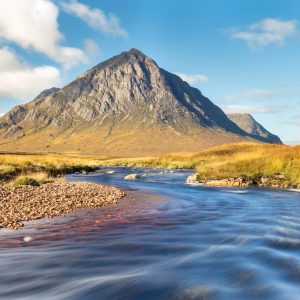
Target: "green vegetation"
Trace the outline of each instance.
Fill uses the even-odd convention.
[[[25,176],[20,176],[20,177],[15,180],[14,180],[12,184],[16,186],[22,185],[39,186],[40,186],[40,183],[38,181],[31,177]]]

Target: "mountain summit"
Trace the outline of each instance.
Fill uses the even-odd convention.
[[[132,49],[97,65],[78,77],[72,82],[61,89],[55,88],[44,91],[28,104],[16,106],[0,119],[0,150],[15,151],[46,151],[84,153],[112,156],[156,155],[170,152],[185,151],[193,151],[227,142],[237,142],[255,138],[229,119],[224,112],[201,93],[198,89],[194,88],[177,76],[159,67],[156,62],[136,49]]]
[[[245,113],[243,114],[239,113],[236,113],[232,114],[228,114],[229,119],[235,123],[243,130],[249,134],[254,138],[265,142],[277,144],[282,144],[282,142],[279,137],[271,133],[267,130],[258,122],[254,119],[252,115]]]

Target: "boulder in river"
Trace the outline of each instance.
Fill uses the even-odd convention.
[[[135,180],[140,178],[140,175],[136,174],[130,174],[126,176],[123,178],[126,180]]]
[[[118,173],[114,170],[109,170],[105,173],[109,174],[113,174]]]
[[[186,182],[188,184],[192,184],[199,183],[198,179],[197,178],[198,174],[194,173],[196,174],[193,174],[187,177]]]
[[[204,184],[208,186],[212,186],[227,187],[246,187],[250,185],[250,183],[249,182],[244,180],[241,178],[227,178],[227,179],[209,180],[205,181]]]
[[[23,241],[27,243],[32,241],[34,239],[30,236],[25,236],[23,239]]]

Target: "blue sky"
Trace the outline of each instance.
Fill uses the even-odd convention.
[[[154,59],[161,67],[178,74],[200,90],[216,104],[220,106],[227,112],[249,112],[270,131],[277,134],[287,143],[300,143],[300,1],[296,0],[162,0],[143,1],[139,0],[64,0],[0,0],[0,113],[6,113],[12,106],[29,101],[43,89],[54,85],[61,87],[92,66],[116,54],[134,47],[139,49]]]

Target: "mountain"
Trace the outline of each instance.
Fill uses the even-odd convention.
[[[248,114],[234,113],[236,114],[227,114],[228,118],[243,130],[248,133],[254,138],[258,140],[260,140],[264,142],[278,144],[282,144],[282,142],[278,136],[271,133],[267,130],[258,122],[254,119],[252,115]]]
[[[232,142],[238,142],[246,140],[253,140],[253,135],[246,132],[229,119],[224,112],[201,93],[198,89],[194,88],[177,76],[159,67],[152,59],[136,49],[132,49],[99,64],[78,77],[72,82],[61,89],[55,88],[44,91],[29,103],[15,107],[0,119],[0,151],[59,152],[93,154],[107,156],[133,156],[158,155],[172,152],[195,151],[207,147]]]

